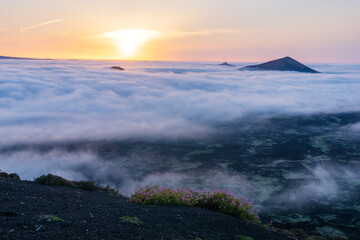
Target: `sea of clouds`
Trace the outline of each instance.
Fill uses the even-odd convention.
[[[195,139],[204,138],[216,131],[216,123],[239,121],[247,116],[268,115],[330,113],[360,111],[360,65],[324,64],[314,64],[310,65],[322,74],[312,74],[292,72],[269,72],[237,71],[235,67],[221,67],[212,62],[149,62],[115,61],[49,60],[0,60],[0,166],[0,170],[18,173],[24,179],[31,179],[42,174],[53,173],[72,179],[90,179],[103,183],[113,183],[125,193],[130,193],[137,185],[149,183],[176,183],[187,178],[179,174],[165,173],[146,176],[140,180],[133,178],[126,168],[121,167],[112,162],[105,162],[90,151],[70,152],[56,150],[42,153],[35,149],[28,148],[17,151],[1,151],[15,146],[76,141],[91,141],[141,139],[165,139],[173,140],[187,138]],[[211,174],[218,177],[216,181],[203,183],[208,186],[213,185],[221,179],[224,184],[232,181],[247,182],[244,178],[231,172]],[[316,168],[312,174],[324,183],[332,182],[327,173],[333,171]],[[360,130],[360,122],[346,128],[351,132],[357,134]],[[110,69],[114,65],[119,65],[127,70],[121,71]],[[252,188],[255,183],[250,183],[243,189]],[[240,67],[247,63],[234,63]]]
[[[214,63],[160,62],[129,62],[54,60],[0,60],[0,146],[17,143],[59,141],[86,139],[123,139],[141,137],[154,137],[167,138],[194,137],[211,132],[213,123],[230,121],[252,114],[263,113],[274,114],[297,113],[339,112],[360,110],[360,67],[352,65],[312,65],[323,74],[306,74],[291,72],[256,72],[238,71],[234,68],[219,67]],[[126,71],[108,69],[111,65],[121,65]]]

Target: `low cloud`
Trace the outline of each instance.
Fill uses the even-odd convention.
[[[29,149],[21,151],[0,154],[0,170],[18,173],[22,179],[31,180],[43,174],[51,173],[72,180],[91,180],[104,185],[108,184],[128,196],[137,188],[142,185],[170,185],[174,187],[184,187],[189,186],[194,189],[226,189],[235,192],[238,196],[255,200],[257,205],[265,203],[264,207],[286,203],[287,207],[300,207],[310,202],[322,200],[339,200],[344,201],[358,197],[358,192],[350,190],[352,188],[356,189],[360,184],[357,174],[360,169],[356,168],[329,164],[325,165],[319,164],[315,166],[308,176],[304,177],[296,186],[281,186],[280,179],[272,178],[266,178],[254,180],[251,176],[228,169],[211,169],[191,171],[150,171],[129,165],[128,162],[139,161],[138,159],[124,158],[120,157],[112,161],[99,158],[94,152],[88,151],[73,152],[56,149],[45,152],[40,152],[34,149]]]
[[[349,126],[348,128],[351,134],[352,133],[359,133],[360,131],[360,122],[358,123],[356,123]]]

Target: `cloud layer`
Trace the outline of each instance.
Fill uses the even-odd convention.
[[[255,72],[237,71],[233,68],[222,68],[213,63],[161,62],[128,62],[57,60],[40,61],[18,60],[2,60],[0,66],[0,146],[19,143],[25,143],[87,139],[99,140],[104,139],[122,139],[142,137],[167,138],[200,137],[212,132],[214,123],[230,121],[251,115],[262,113],[273,115],[281,114],[353,111],[360,110],[360,98],[358,94],[360,87],[360,71],[357,65],[317,65],[311,66],[324,73],[315,75],[289,72]],[[110,69],[110,65],[122,65],[126,70],[122,72]]]

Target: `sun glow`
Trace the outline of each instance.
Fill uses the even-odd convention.
[[[154,38],[159,36],[160,34],[159,32],[151,30],[135,29],[126,29],[117,31],[111,32],[109,32],[101,34],[101,36],[115,40],[115,42],[118,48],[120,53],[126,57],[130,57],[136,55],[138,51],[139,48],[147,42]]]

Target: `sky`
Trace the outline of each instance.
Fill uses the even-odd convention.
[[[75,59],[159,60],[182,61],[249,61],[260,62],[286,56],[290,56],[303,62],[346,63],[360,63],[360,22],[358,16],[360,0],[319,0],[315,1],[305,0],[252,0],[185,0],[179,1],[157,0],[150,1],[146,0],[121,1],[115,0],[76,0],[72,1],[54,0],[0,0],[0,55],[22,57]]]

